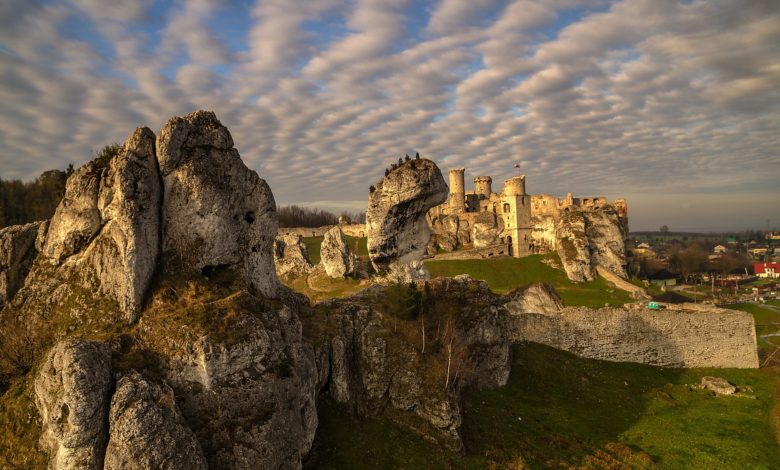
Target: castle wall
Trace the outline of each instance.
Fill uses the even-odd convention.
[[[753,316],[748,313],[694,304],[683,304],[683,306],[652,312],[641,307],[634,309],[605,308],[601,309],[567,308],[555,314],[513,313],[510,333],[515,341],[531,341],[574,353],[582,357],[621,362],[634,362],[669,367],[688,367],[758,368],[758,360]]]

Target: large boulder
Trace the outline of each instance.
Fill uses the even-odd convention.
[[[135,371],[130,371],[117,382],[116,391],[112,398],[109,419],[110,434],[105,456],[105,470],[133,469],[144,470],[164,469],[169,470],[196,470],[208,468],[201,448],[192,431],[186,426],[177,406],[173,390],[165,384],[161,385],[152,384]]]
[[[12,226],[0,229],[0,310],[7,300],[11,298],[22,285],[29,271],[32,262],[38,253],[35,245],[39,229],[46,223],[40,221],[22,225]]]
[[[429,220],[429,226],[432,232],[431,239],[435,241],[437,247],[444,251],[449,252],[453,251],[460,246],[459,233],[460,221],[457,215],[444,215],[446,216],[437,217]]]
[[[426,217],[428,210],[444,202],[447,197],[447,187],[439,169],[433,162],[427,159],[416,159],[405,162],[390,172],[377,183],[376,188],[369,196],[369,203],[366,214],[369,256],[377,272],[387,272],[388,278],[401,281],[407,281],[428,278],[422,263],[430,233]]]
[[[544,283],[535,283],[523,289],[519,289],[509,294],[509,301],[506,305],[507,310],[512,314],[525,313],[553,314],[559,312],[564,306],[562,299],[551,285]]]
[[[333,278],[343,278],[355,272],[357,261],[351,252],[345,236],[338,226],[335,226],[325,233],[320,249],[321,263],[327,275]]]
[[[111,353],[107,344],[69,338],[56,344],[44,360],[34,384],[37,407],[43,421],[43,433],[39,442],[50,454],[49,468],[57,470],[72,469],[102,469],[108,430],[107,423],[108,406],[113,383],[111,371]]]
[[[229,131],[217,118],[213,112],[199,111],[183,117],[173,117],[165,125],[157,137],[157,155],[165,189],[163,208],[163,256],[168,268],[175,271],[208,273],[218,267],[230,266],[240,272],[246,286],[268,297],[277,298],[280,286],[276,276],[272,249],[278,226],[274,197],[267,183],[245,165],[236,149]]]
[[[274,246],[274,259],[276,272],[278,276],[288,276],[286,275],[299,276],[308,273],[312,270],[313,266],[310,261],[307,248],[301,235],[292,233],[280,236],[275,239]]]
[[[586,218],[582,211],[572,210],[563,213],[556,229],[557,245],[557,251],[567,275],[569,279],[577,282],[594,280],[595,276],[591,263],[589,244],[586,231]]]
[[[119,154],[108,161],[94,160],[79,168],[67,181],[65,195],[50,223],[45,243],[42,248],[42,256],[50,263],[65,271],[89,271],[93,279],[96,291],[116,301],[126,320],[131,323],[136,321],[159,257],[159,228],[162,188],[154,153],[154,134],[147,128],[139,128],[128,138]]]

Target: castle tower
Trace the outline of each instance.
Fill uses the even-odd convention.
[[[511,178],[505,181],[503,196],[503,207],[505,227],[511,238],[510,250],[513,257],[522,257],[531,254],[533,250],[533,244],[532,237],[533,227],[531,221],[531,196],[526,193],[525,188],[525,175]]]
[[[475,192],[481,200],[484,196],[484,199],[489,199],[492,192],[492,178],[489,176],[479,176],[474,178]]]
[[[455,213],[458,212],[463,212],[465,209],[465,187],[464,178],[465,168],[457,168],[449,170],[449,186],[450,190],[449,205],[451,212]]]

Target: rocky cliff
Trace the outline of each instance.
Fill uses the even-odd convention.
[[[136,129],[115,158],[91,161],[75,171],[67,183],[66,193],[51,222],[3,230],[2,273],[8,302],[0,313],[0,351],[14,370],[0,370],[0,380],[22,380],[5,374],[23,374],[36,366],[35,395],[43,433],[41,441],[52,468],[298,468],[312,443],[317,423],[316,400],[319,384],[313,349],[304,343],[297,310],[307,302],[279,285],[274,270],[272,245],[277,231],[275,203],[268,185],[242,163],[228,131],[211,112],[199,112],[170,119],[157,137],[147,128]]]
[[[620,277],[626,278],[626,266],[625,239],[627,235],[614,209],[609,205],[598,210],[590,211],[575,210],[564,212],[556,227],[556,241],[557,251],[569,279],[576,281],[592,281],[597,275],[596,266],[606,269]]]
[[[501,306],[501,298],[490,291],[485,283],[460,277],[453,279],[437,279],[410,287],[402,285],[376,286],[350,298],[326,302],[318,307],[324,314],[303,317],[311,342],[315,345],[321,373],[328,372],[321,380],[332,398],[358,414],[369,415],[382,412],[410,430],[452,449],[463,449],[459,431],[463,419],[460,407],[461,395],[467,385],[483,388],[494,388],[506,384],[510,370],[510,346],[506,311]]]
[[[392,279],[409,281],[428,277],[421,262],[430,237],[430,231],[425,217],[429,209],[444,202],[447,197],[447,187],[437,166],[429,159],[418,159],[404,162],[384,176],[370,194],[366,217],[369,256],[376,270],[385,274]]]

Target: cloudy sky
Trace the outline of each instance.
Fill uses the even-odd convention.
[[[780,1],[720,0],[701,1],[631,0],[614,2],[562,0],[287,0],[61,1],[3,0],[0,4],[0,177],[30,179],[47,169],[82,163],[105,143],[120,142],[138,125],[158,130],[168,117],[204,108],[214,110],[231,131],[244,161],[270,183],[279,204],[304,203],[334,210],[364,208],[368,189],[399,156],[417,151],[437,162],[445,176],[449,167],[466,166],[468,180],[477,175],[493,175],[496,190],[520,162],[531,193],[627,196],[632,229],[719,230],[780,226]]]

